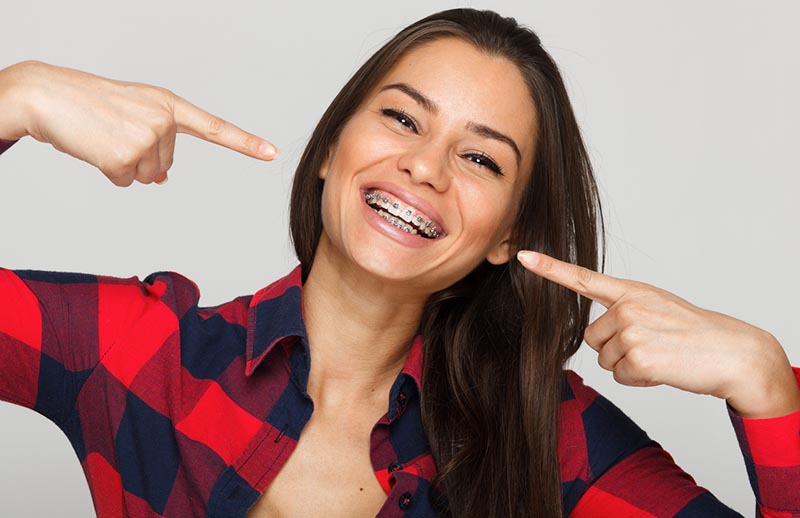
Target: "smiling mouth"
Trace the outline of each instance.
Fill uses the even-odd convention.
[[[399,202],[391,200],[387,195],[378,190],[365,193],[364,198],[366,203],[383,218],[390,223],[400,229],[411,234],[417,235],[422,238],[435,240],[440,238],[444,235],[437,230],[437,224],[422,213],[418,213],[412,206],[402,207]]]

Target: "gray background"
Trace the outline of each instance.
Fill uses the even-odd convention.
[[[800,8],[793,2],[687,1],[651,2],[406,2],[391,4],[340,2],[248,2],[232,0],[220,3],[176,2],[4,2],[0,33],[0,67],[32,58],[109,77],[164,86],[211,112],[276,143],[282,154],[274,164],[257,161],[180,134],[168,185],[116,188],[93,167],[27,137],[0,158],[0,264],[6,267],[62,270],[142,277],[156,270],[176,270],[195,280],[203,290],[201,305],[213,305],[255,291],[296,265],[288,240],[288,196],[295,165],[315,123],[341,86],[363,60],[403,26],[433,11],[463,5],[495,9],[533,27],[562,69],[595,166],[608,224],[610,274],[650,282],[701,306],[729,314],[772,332],[783,344],[792,363],[800,366],[800,333],[795,324],[800,275],[796,264],[797,160],[800,77],[797,54],[800,38],[795,26]],[[585,345],[571,365],[591,385],[617,404],[672,454],[676,462],[723,501],[748,517],[754,515],[754,502],[740,452],[722,400],[685,393],[670,387],[636,388],[619,385],[596,362],[596,353]],[[0,516],[92,516],[94,507],[77,458],[61,432],[43,416],[4,402],[0,406]]]

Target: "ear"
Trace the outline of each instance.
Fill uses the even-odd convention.
[[[486,256],[486,260],[492,264],[497,265],[503,264],[509,261],[515,252],[511,249],[510,236],[511,232],[509,229],[499,243],[492,248]]]
[[[323,162],[320,167],[318,172],[318,176],[321,180],[325,180],[327,176],[328,169],[330,160],[330,155],[328,155]]]
[[[318,177],[323,180],[327,179],[328,172],[332,159],[334,152],[333,148],[337,145],[334,143],[328,150],[325,158],[319,169],[318,173]]]

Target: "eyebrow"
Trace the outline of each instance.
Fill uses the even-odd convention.
[[[516,155],[517,165],[519,167],[521,160],[521,153],[515,141],[506,135],[488,126],[470,121],[467,123],[466,128],[479,136],[496,140],[505,143],[511,147]],[[379,93],[390,89],[396,89],[406,94],[416,101],[426,111],[435,115],[439,113],[439,108],[437,104],[419,91],[406,83],[401,82],[384,85],[379,91]]]

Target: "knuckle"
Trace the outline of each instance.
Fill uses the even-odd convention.
[[[598,365],[602,368],[606,370],[612,370],[613,365],[610,365],[610,363],[606,357],[603,353],[603,351],[600,352],[602,353],[598,354],[597,359]]]
[[[640,347],[636,347],[627,351],[625,357],[629,365],[633,367],[641,377],[648,377],[652,365],[652,361],[650,357],[644,349]]]
[[[257,152],[259,147],[260,143],[259,139],[249,134],[244,140],[243,145],[244,149],[252,152]]]
[[[218,135],[224,130],[225,124],[223,120],[218,117],[212,116],[208,122],[208,131],[210,135]]]
[[[593,345],[596,340],[596,336],[595,329],[591,325],[586,327],[583,334],[584,341],[588,344]]]
[[[169,100],[175,97],[175,94],[168,88],[156,85],[150,86],[160,95],[161,95],[163,99]]]
[[[152,147],[157,147],[160,139],[160,135],[158,132],[159,130],[155,128],[151,128],[151,130],[143,140],[143,146],[147,149],[154,148]]]
[[[580,288],[584,289],[588,289],[593,282],[594,278],[594,272],[584,267],[578,267],[577,272],[576,279],[576,283]]]
[[[132,150],[126,150],[119,153],[118,157],[117,162],[121,168],[128,168],[134,166],[138,162],[139,158],[139,153]]]
[[[157,173],[152,173],[154,172],[147,170],[149,171],[138,171],[135,175],[131,180],[133,181],[137,181],[143,184],[149,184],[153,182]]]
[[[645,386],[646,384],[641,381],[641,378],[638,373],[632,372],[627,368],[624,369],[620,368],[616,368],[613,372],[613,377],[615,381],[621,384],[629,386]]]
[[[153,122],[153,128],[157,136],[163,135],[169,133],[172,129],[174,125],[174,120],[169,117],[163,116],[165,117],[160,117]]]
[[[645,315],[646,311],[642,305],[631,302],[622,302],[617,309],[617,317],[621,322],[631,324],[639,322]]]
[[[158,135],[155,128],[150,124],[145,125],[144,122],[138,129],[137,127],[136,136],[132,140],[138,148],[148,148],[158,141]]]
[[[133,182],[133,177],[129,175],[107,175],[108,177],[115,186],[122,187],[126,187],[130,186]]]
[[[542,271],[549,272],[553,271],[555,265],[554,261],[551,257],[547,256],[540,257],[540,263],[539,265]]]
[[[626,326],[620,330],[619,334],[619,338],[623,343],[628,344],[633,344],[640,343],[641,337],[642,339],[642,334],[639,328],[635,326]]]
[[[135,173],[134,178],[137,181],[144,184],[148,184],[154,182],[161,171],[153,160],[146,163],[140,163]]]

